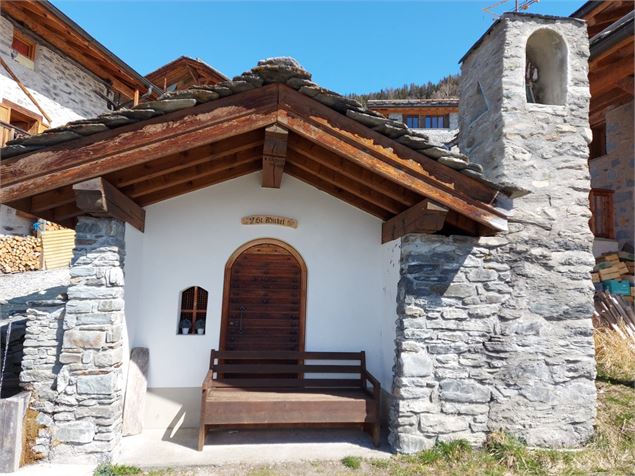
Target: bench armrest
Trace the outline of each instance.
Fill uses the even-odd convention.
[[[209,370],[202,384],[202,386],[203,390],[211,388],[214,385],[212,384],[213,378],[213,371]]]
[[[368,382],[372,385],[373,389],[373,394],[375,398],[379,398],[380,392],[380,384],[378,380],[371,374],[366,370],[364,370],[364,372],[362,376],[362,379],[364,383],[364,388],[366,388],[366,382]]]

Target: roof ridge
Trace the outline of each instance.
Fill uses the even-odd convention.
[[[158,100],[141,103],[131,109],[123,109],[102,114],[96,118],[72,121],[62,126],[50,129],[41,134],[25,138],[15,139],[7,143],[7,147],[0,149],[0,157],[4,159],[28,153],[129,124],[146,120],[156,116],[183,109],[261,87],[268,84],[284,84],[391,139],[421,154],[427,158],[469,176],[509,195],[517,191],[507,187],[495,184],[483,176],[483,167],[479,164],[471,163],[466,155],[434,142],[424,133],[408,128],[403,122],[387,118],[383,115],[365,107],[358,101],[322,87],[312,81],[312,75],[290,56],[263,59],[253,68],[233,78],[213,85],[196,85],[187,89],[163,94]]]

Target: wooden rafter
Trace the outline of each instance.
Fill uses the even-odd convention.
[[[228,168],[215,174],[194,179],[188,182],[177,185],[141,196],[137,200],[142,206],[146,206],[155,203],[187,193],[211,186],[212,185],[255,172],[261,168],[260,156],[254,161],[244,164]]]
[[[76,197],[76,205],[78,209],[90,215],[97,216],[106,216],[118,219],[126,222],[143,232],[145,221],[145,210],[103,178],[99,177],[73,185],[73,190]]]
[[[288,131],[276,124],[265,129],[265,134],[262,157],[263,164],[262,171],[262,187],[267,188],[280,188],[287,154]]]
[[[383,220],[387,219],[392,215],[386,210],[364,200],[355,195],[332,184],[313,174],[307,172],[295,166],[295,164],[289,163],[286,168],[286,172],[290,175],[331,195]]]
[[[252,162],[260,156],[260,150],[256,148],[250,150],[246,150],[219,158],[214,158],[204,163],[198,164],[191,167],[157,177],[147,181],[136,183],[124,188],[123,191],[132,198],[143,196],[197,179],[213,175],[231,168]]]
[[[421,200],[421,196],[405,188],[396,186],[395,183],[381,177],[368,170],[350,162],[345,158],[329,151],[295,134],[291,134],[289,141],[289,147],[293,150],[314,161],[353,180],[356,180],[369,185],[374,189],[391,198],[407,206],[411,206],[418,201]]]
[[[389,197],[385,196],[368,185],[352,179],[309,159],[298,152],[294,150],[289,153],[289,162],[299,169],[305,172],[319,177],[330,184],[354,195],[390,213],[400,213],[404,208],[402,204]]]
[[[442,229],[449,209],[428,199],[426,199],[383,223],[382,228],[382,244],[401,237],[409,233],[434,233]]]

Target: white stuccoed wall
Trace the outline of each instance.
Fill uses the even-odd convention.
[[[176,411],[182,404],[187,408],[191,397],[200,398],[200,385],[208,368],[209,350],[219,346],[219,339],[224,271],[227,260],[238,247],[251,240],[264,237],[278,238],[292,245],[304,258],[308,271],[306,327],[306,351],[366,351],[369,369],[389,393],[392,379],[399,253],[398,241],[381,246],[380,220],[285,174],[281,189],[262,189],[259,172],[150,206],[146,210],[146,226],[144,235],[128,227],[126,234],[126,317],[131,347],[141,346],[150,348],[149,387],[173,389],[171,403]],[[193,285],[201,286],[209,291],[207,327],[205,336],[176,334],[181,290]],[[277,226],[241,226],[240,217],[251,214],[272,214],[298,218],[298,229]],[[150,396],[149,411],[165,422],[170,402],[158,402]],[[191,417],[198,409],[188,408]],[[148,426],[162,426],[155,421]]]

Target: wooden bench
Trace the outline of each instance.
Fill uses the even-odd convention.
[[[380,384],[366,369],[364,352],[300,352],[278,351],[220,351],[212,350],[209,371],[202,385],[202,397],[198,449],[202,450],[208,430],[225,428],[242,429],[281,427],[338,427],[351,426],[360,427],[371,435],[374,445],[378,447],[380,440]]]

